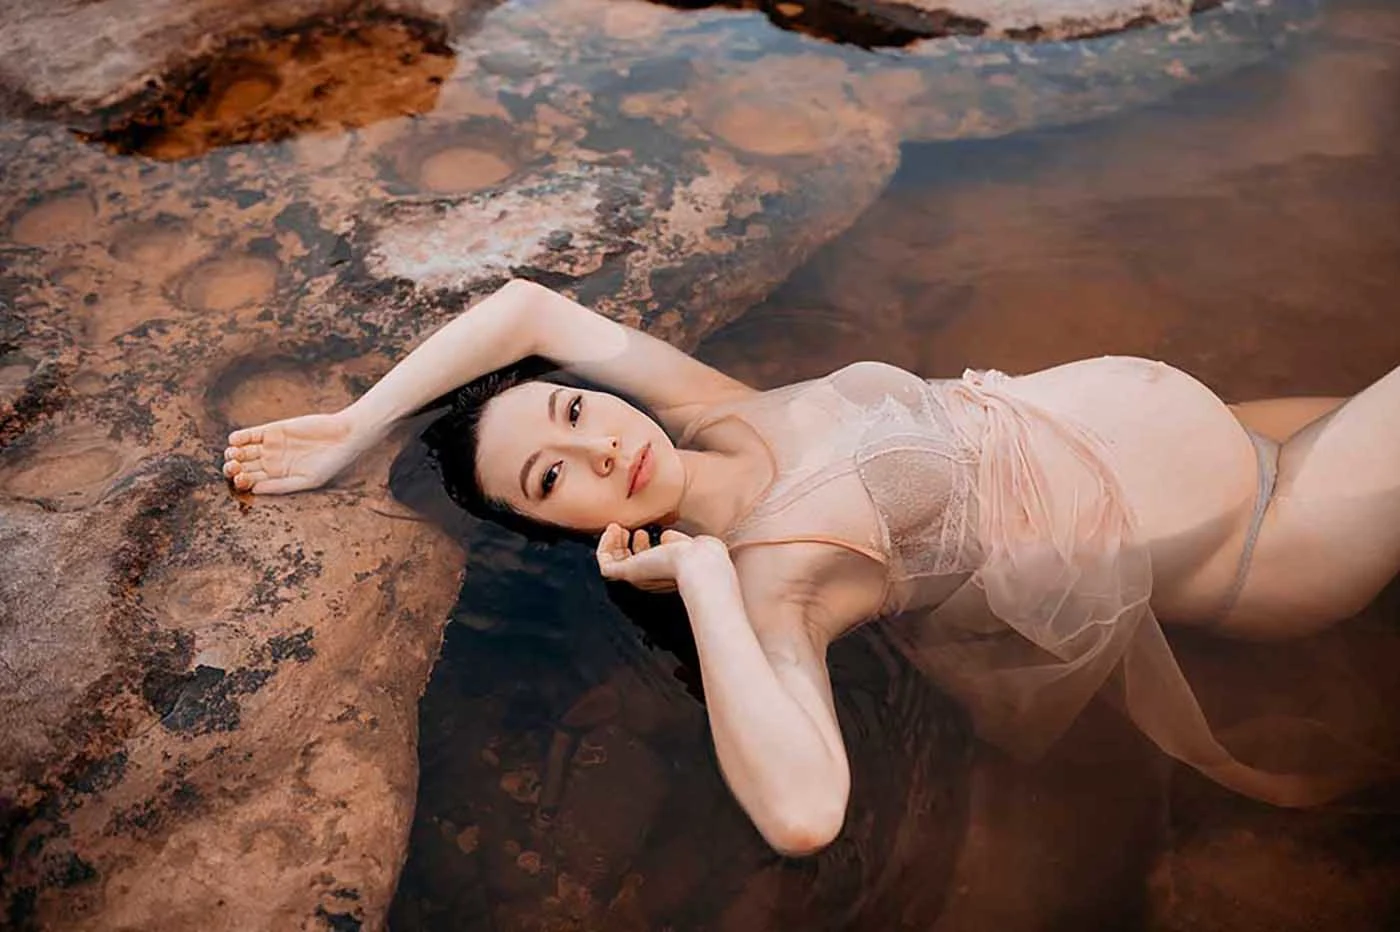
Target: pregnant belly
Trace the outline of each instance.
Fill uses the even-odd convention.
[[[1252,511],[1257,487],[1257,462],[1254,447],[1233,414],[1215,394],[1191,376],[1160,362],[1126,357],[1105,357],[1072,363],[1010,380],[1007,391],[1048,411],[1080,423],[1102,440],[1152,554],[1155,592],[1164,599],[1182,601],[1182,611],[1189,615],[1195,602],[1209,603],[1214,590],[1227,589],[1234,570],[1233,550]]]

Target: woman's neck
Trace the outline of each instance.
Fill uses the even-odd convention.
[[[761,462],[757,455],[680,449],[678,453],[686,475],[685,486],[674,523],[677,529],[687,534],[721,536],[737,523],[755,500],[771,482],[771,464],[764,458]]]

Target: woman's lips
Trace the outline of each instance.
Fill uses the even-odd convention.
[[[651,444],[647,442],[634,457],[629,472],[629,483],[627,495],[629,498],[649,482],[652,472],[652,464],[650,452]]]

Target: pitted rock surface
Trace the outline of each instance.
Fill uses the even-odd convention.
[[[437,24],[456,58],[426,112],[233,145],[219,131],[283,97],[258,75],[199,101],[198,145],[118,157],[65,128],[114,129],[152,105],[162,74],[198,75],[203,51],[233,49],[246,58],[260,37],[340,35],[325,24],[381,16],[333,2],[278,5],[274,24],[256,4],[10,3],[0,40],[8,90],[43,120],[0,123],[0,538],[5,552],[0,613],[0,820],[4,833],[3,915],[17,928],[114,929],[381,928],[405,852],[416,784],[416,711],[461,574],[460,544],[386,498],[387,446],[322,492],[272,500],[232,496],[215,466],[230,427],[345,404],[431,330],[514,274],[537,279],[685,348],[753,304],[862,212],[896,168],[901,141],[989,136],[1115,112],[1260,59],[1309,20],[1312,0],[1242,2],[1176,27],[1140,30],[1078,46],[947,39],[884,57],[775,30],[758,17],[721,10],[684,14],[626,0],[531,0],[497,8],[427,2],[409,13]],[[597,877],[578,870],[599,847],[627,848],[630,830],[587,813],[599,781],[552,785],[571,830],[562,881],[544,859],[564,904],[594,902],[603,876],[620,911],[636,901],[619,861]],[[653,758],[602,718],[579,734],[641,772]],[[766,895],[759,881],[731,907],[734,923]],[[659,790],[623,815],[643,823],[662,806]],[[484,845],[462,824],[452,843]],[[523,775],[502,792],[534,793]],[[439,77],[437,54],[418,66]]]

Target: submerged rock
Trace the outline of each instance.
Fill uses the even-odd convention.
[[[407,842],[416,785],[416,713],[461,571],[461,544],[387,501],[384,479],[392,449],[376,452],[326,491],[276,500],[231,495],[216,469],[230,427],[345,404],[430,330],[513,275],[533,277],[685,348],[752,305],[862,212],[894,172],[902,139],[993,135],[1130,107],[1267,54],[1312,2],[1244,2],[1178,31],[1146,30],[1076,48],[948,39],[889,58],[773,30],[754,17],[717,10],[687,16],[642,3],[532,0],[480,16],[486,6],[447,2],[366,8],[336,2],[140,4],[120,0],[52,5],[14,1],[0,43],[8,99],[47,119],[0,124],[0,547],[0,706],[4,916],[15,927],[212,929],[382,927]],[[677,788],[635,736],[662,725],[625,695],[614,720],[567,727],[571,763],[589,741],[648,782],[614,824],[586,811],[608,774],[568,782],[542,765],[535,788],[573,834],[560,856],[523,847],[508,854],[498,825],[461,820],[443,838],[501,891],[552,879],[561,914],[632,916],[650,900],[621,858],[590,874],[596,850],[628,850]],[[408,34],[440,36],[418,62],[432,98],[380,96],[366,110],[343,110],[335,91],[303,94],[268,62],[306,63],[355,34],[373,57]],[[852,829],[869,872],[884,859],[870,821]],[[768,894],[756,883],[732,922]],[[927,779],[931,796],[945,792],[957,775]],[[395,99],[419,116],[395,116],[385,107]],[[95,135],[89,146],[53,120]]]
[[[1153,25],[1183,21],[1191,15],[1220,6],[1225,0],[832,0],[836,6],[849,8],[890,27],[921,36],[960,35],[1042,41],[1089,37]]]

